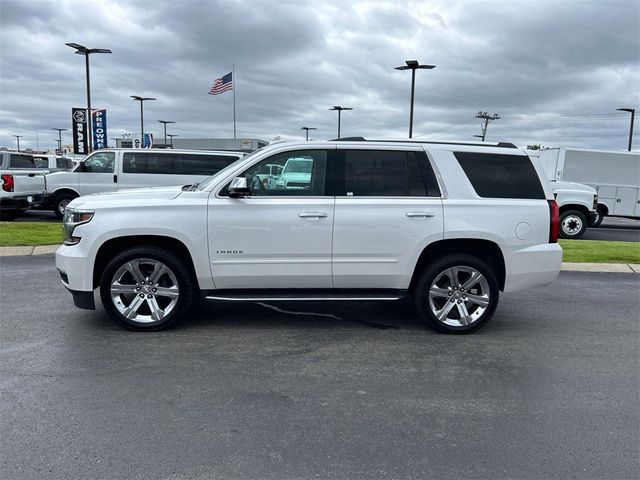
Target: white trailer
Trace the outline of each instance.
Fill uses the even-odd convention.
[[[570,148],[552,148],[539,151],[539,157],[542,165],[549,179],[558,181],[562,180],[582,183],[591,186],[598,191],[598,215],[591,226],[598,226],[605,215],[640,218],[640,153]]]

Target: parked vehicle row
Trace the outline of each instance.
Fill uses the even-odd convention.
[[[559,210],[551,188],[540,166],[512,144],[446,144],[404,141],[360,141],[281,143],[272,145],[230,164],[199,184],[122,191],[76,198],[67,204],[64,215],[65,241],[56,254],[56,264],[65,287],[71,291],[76,307],[94,309],[94,290],[98,288],[105,310],[120,324],[135,330],[160,330],[183,318],[197,298],[222,301],[394,300],[411,295],[419,317],[429,326],[446,333],[470,333],[490,321],[501,293],[548,285],[559,273],[562,251],[558,244]],[[88,158],[82,168],[111,177],[129,174],[133,185],[136,173],[158,168],[160,158],[146,152],[106,151]],[[174,183],[182,178],[173,169]],[[112,178],[115,185],[125,178]]]

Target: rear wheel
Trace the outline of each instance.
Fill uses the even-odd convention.
[[[182,260],[169,251],[162,248],[150,246],[148,247],[135,247],[124,251],[111,260],[103,272],[100,285],[101,300],[108,313],[120,324],[131,330],[145,331],[160,330],[166,328],[183,317],[190,307],[193,296],[193,282],[189,271]]]
[[[576,239],[582,237],[587,228],[587,221],[586,217],[582,212],[574,210],[568,210],[560,214],[560,237],[567,239]]]
[[[450,254],[425,267],[416,285],[414,292],[415,305],[420,318],[429,326],[440,332],[456,334],[471,333],[486,324],[492,316],[498,303],[499,291],[497,280],[491,268],[483,261],[473,256],[464,254]]]

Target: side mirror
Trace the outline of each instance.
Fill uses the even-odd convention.
[[[241,198],[250,195],[250,190],[248,186],[247,179],[246,177],[235,177],[231,182],[228,189],[228,193],[230,197],[235,198]]]

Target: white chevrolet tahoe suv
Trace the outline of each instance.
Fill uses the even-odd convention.
[[[65,241],[56,254],[56,265],[65,287],[71,291],[76,307],[94,309],[94,289],[99,289],[103,307],[117,322],[133,330],[161,330],[185,316],[196,299],[229,301],[346,300],[395,300],[411,295],[420,319],[437,330],[449,333],[469,333],[487,323],[496,308],[500,291],[508,292],[546,285],[557,277],[563,252],[557,242],[560,215],[548,182],[526,154],[511,144],[443,144],[424,142],[343,139],[339,141],[273,144],[244,158],[197,185],[131,190],[77,198],[69,203],[64,216]],[[285,165],[291,157],[312,162],[309,184],[293,188],[267,189],[258,176],[265,165]]]

